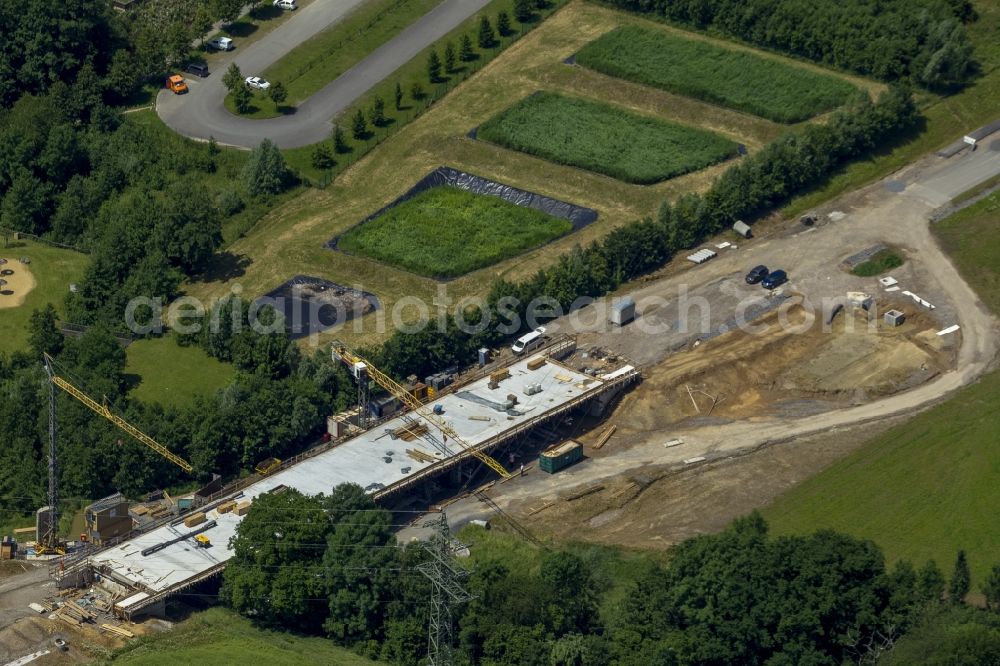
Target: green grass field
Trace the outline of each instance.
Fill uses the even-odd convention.
[[[329,640],[317,637],[300,637],[290,633],[269,631],[256,628],[248,621],[235,613],[222,608],[212,608],[196,614],[170,631],[139,638],[118,651],[104,663],[128,666],[175,666],[186,664],[209,666],[219,664],[246,664],[253,662],[268,666],[301,666],[305,664],[329,666],[370,666],[382,663],[369,660],[336,646]]]
[[[37,284],[20,306],[0,309],[0,352],[8,353],[19,350],[26,350],[28,343],[27,325],[33,310],[44,308],[47,303],[52,303],[58,313],[62,314],[64,299],[70,284],[80,280],[89,261],[89,256],[71,250],[57,248],[32,241],[11,241],[12,247],[4,247],[0,241],[0,257],[9,259],[14,270],[22,270],[17,260],[25,256],[32,260],[28,267]]]
[[[764,512],[776,533],[808,533],[821,528],[830,528],[871,539],[881,546],[890,562],[903,557],[919,564],[932,557],[948,572],[959,548],[967,550],[973,575],[973,590],[977,590],[991,566],[1000,563],[1000,523],[996,519],[996,508],[1000,501],[1000,446],[1000,372],[993,372],[948,400],[865,444],[862,448],[782,496]],[[995,258],[1000,250],[1000,230],[996,226],[1000,194],[995,194],[932,227],[965,278],[994,312],[1000,313],[1000,268]]]
[[[802,121],[840,106],[858,89],[836,76],[820,74],[772,59],[733,49],[729,49],[636,26],[626,26],[610,32],[584,47],[577,56],[577,63],[608,75],[638,82],[785,123]]]
[[[1000,217],[1000,192],[995,192],[982,200],[934,225],[931,229],[967,282],[973,286],[984,303],[996,313],[1000,313],[1000,263],[997,259],[1000,255],[1000,232],[997,228],[997,221]]]
[[[529,97],[493,117],[479,128],[477,138],[552,161],[604,174],[630,183],[652,184],[712,165],[737,154],[736,143],[706,131],[636,114],[606,104],[544,92]]]
[[[126,373],[137,376],[139,382],[132,391],[132,395],[147,403],[158,402],[165,405],[183,406],[192,402],[198,394],[209,398],[218,390],[229,384],[235,375],[234,368],[211,357],[199,347],[183,347],[177,344],[172,336],[134,341],[127,349]]]
[[[948,572],[959,548],[967,550],[976,587],[993,564],[1000,564],[1000,523],[996,519],[996,508],[1000,500],[1000,484],[996,483],[1000,465],[1000,373],[991,373],[977,384],[960,391],[955,397],[872,440],[857,451],[778,498],[764,513],[775,534],[806,534],[825,527],[872,540],[883,549],[889,563],[901,558],[920,564],[931,557]]]
[[[872,277],[903,265],[904,261],[897,253],[891,250],[883,250],[874,255],[870,259],[855,266],[851,271],[851,274],[862,277]]]
[[[383,215],[355,227],[339,238],[338,248],[346,252],[383,261],[422,275],[434,277],[455,277],[495,263],[559,237],[572,229],[570,222],[552,217],[535,210],[511,204],[497,197],[472,194],[452,187],[435,187],[387,211]]]

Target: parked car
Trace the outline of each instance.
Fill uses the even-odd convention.
[[[522,336],[515,341],[511,348],[515,355],[523,354],[543,345],[544,340],[543,336],[546,331],[546,327],[538,327],[533,331]]]
[[[246,85],[252,88],[260,90],[266,90],[270,87],[270,83],[266,80],[260,77],[254,76],[250,76],[245,79]]]
[[[185,68],[187,72],[198,76],[205,79],[209,74],[209,70],[206,64],[192,62],[187,64]]]
[[[767,276],[769,272],[767,267],[763,265],[758,265],[748,272],[745,278],[746,283],[751,285],[759,283],[762,280]]]
[[[184,79],[181,75],[176,74],[168,77],[166,81],[166,87],[176,94],[183,94],[188,92],[188,88]]]
[[[786,282],[788,278],[785,271],[780,269],[769,273],[762,281],[761,283],[764,288],[770,290],[775,288]]]
[[[274,0],[273,5],[274,6],[284,10],[294,11],[297,7],[295,0]]]
[[[212,39],[207,42],[208,46],[216,50],[225,51],[233,50],[235,46],[234,42],[231,38],[220,36]]]

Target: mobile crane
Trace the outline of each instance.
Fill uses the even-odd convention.
[[[65,550],[58,537],[58,489],[56,439],[56,387],[60,388],[90,409],[188,473],[193,472],[193,466],[122,418],[116,415],[105,405],[96,401],[54,371],[54,361],[49,355],[44,354],[44,364],[49,384],[49,453],[48,460],[49,486],[48,490],[49,516],[44,534],[38,534],[36,553],[41,554],[64,554]]]

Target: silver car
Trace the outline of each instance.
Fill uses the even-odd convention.
[[[266,80],[260,77],[254,76],[250,76],[245,79],[246,85],[252,88],[260,90],[266,90],[270,87],[270,83]]]

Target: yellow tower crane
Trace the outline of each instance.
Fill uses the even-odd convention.
[[[54,384],[96,413],[109,421],[138,441],[189,473],[193,472],[193,466],[188,462],[165,447],[123,419],[114,414],[106,405],[97,402],[62,377],[53,374],[51,379]]]
[[[123,430],[137,440],[187,472],[193,472],[192,465],[114,413],[105,405],[96,401],[62,377],[55,374],[53,360],[48,354],[44,355],[45,366],[51,386],[60,388],[90,409]],[[38,534],[38,554],[57,553],[62,554],[64,550],[58,538],[56,525],[58,514],[58,502],[55,442],[56,436],[55,401],[54,389],[51,389],[50,398],[49,429],[50,444],[49,457],[49,528],[45,535]]]
[[[351,350],[343,342],[335,341],[332,345],[332,353],[334,360],[339,360],[349,366],[359,385],[367,381],[368,377],[400,401],[412,412],[417,414],[439,429],[442,434],[453,441],[496,472],[505,479],[511,476],[501,464],[484,452],[476,449],[464,441],[446,421],[434,412],[397,382]],[[362,405],[362,410],[366,409],[367,405]]]

